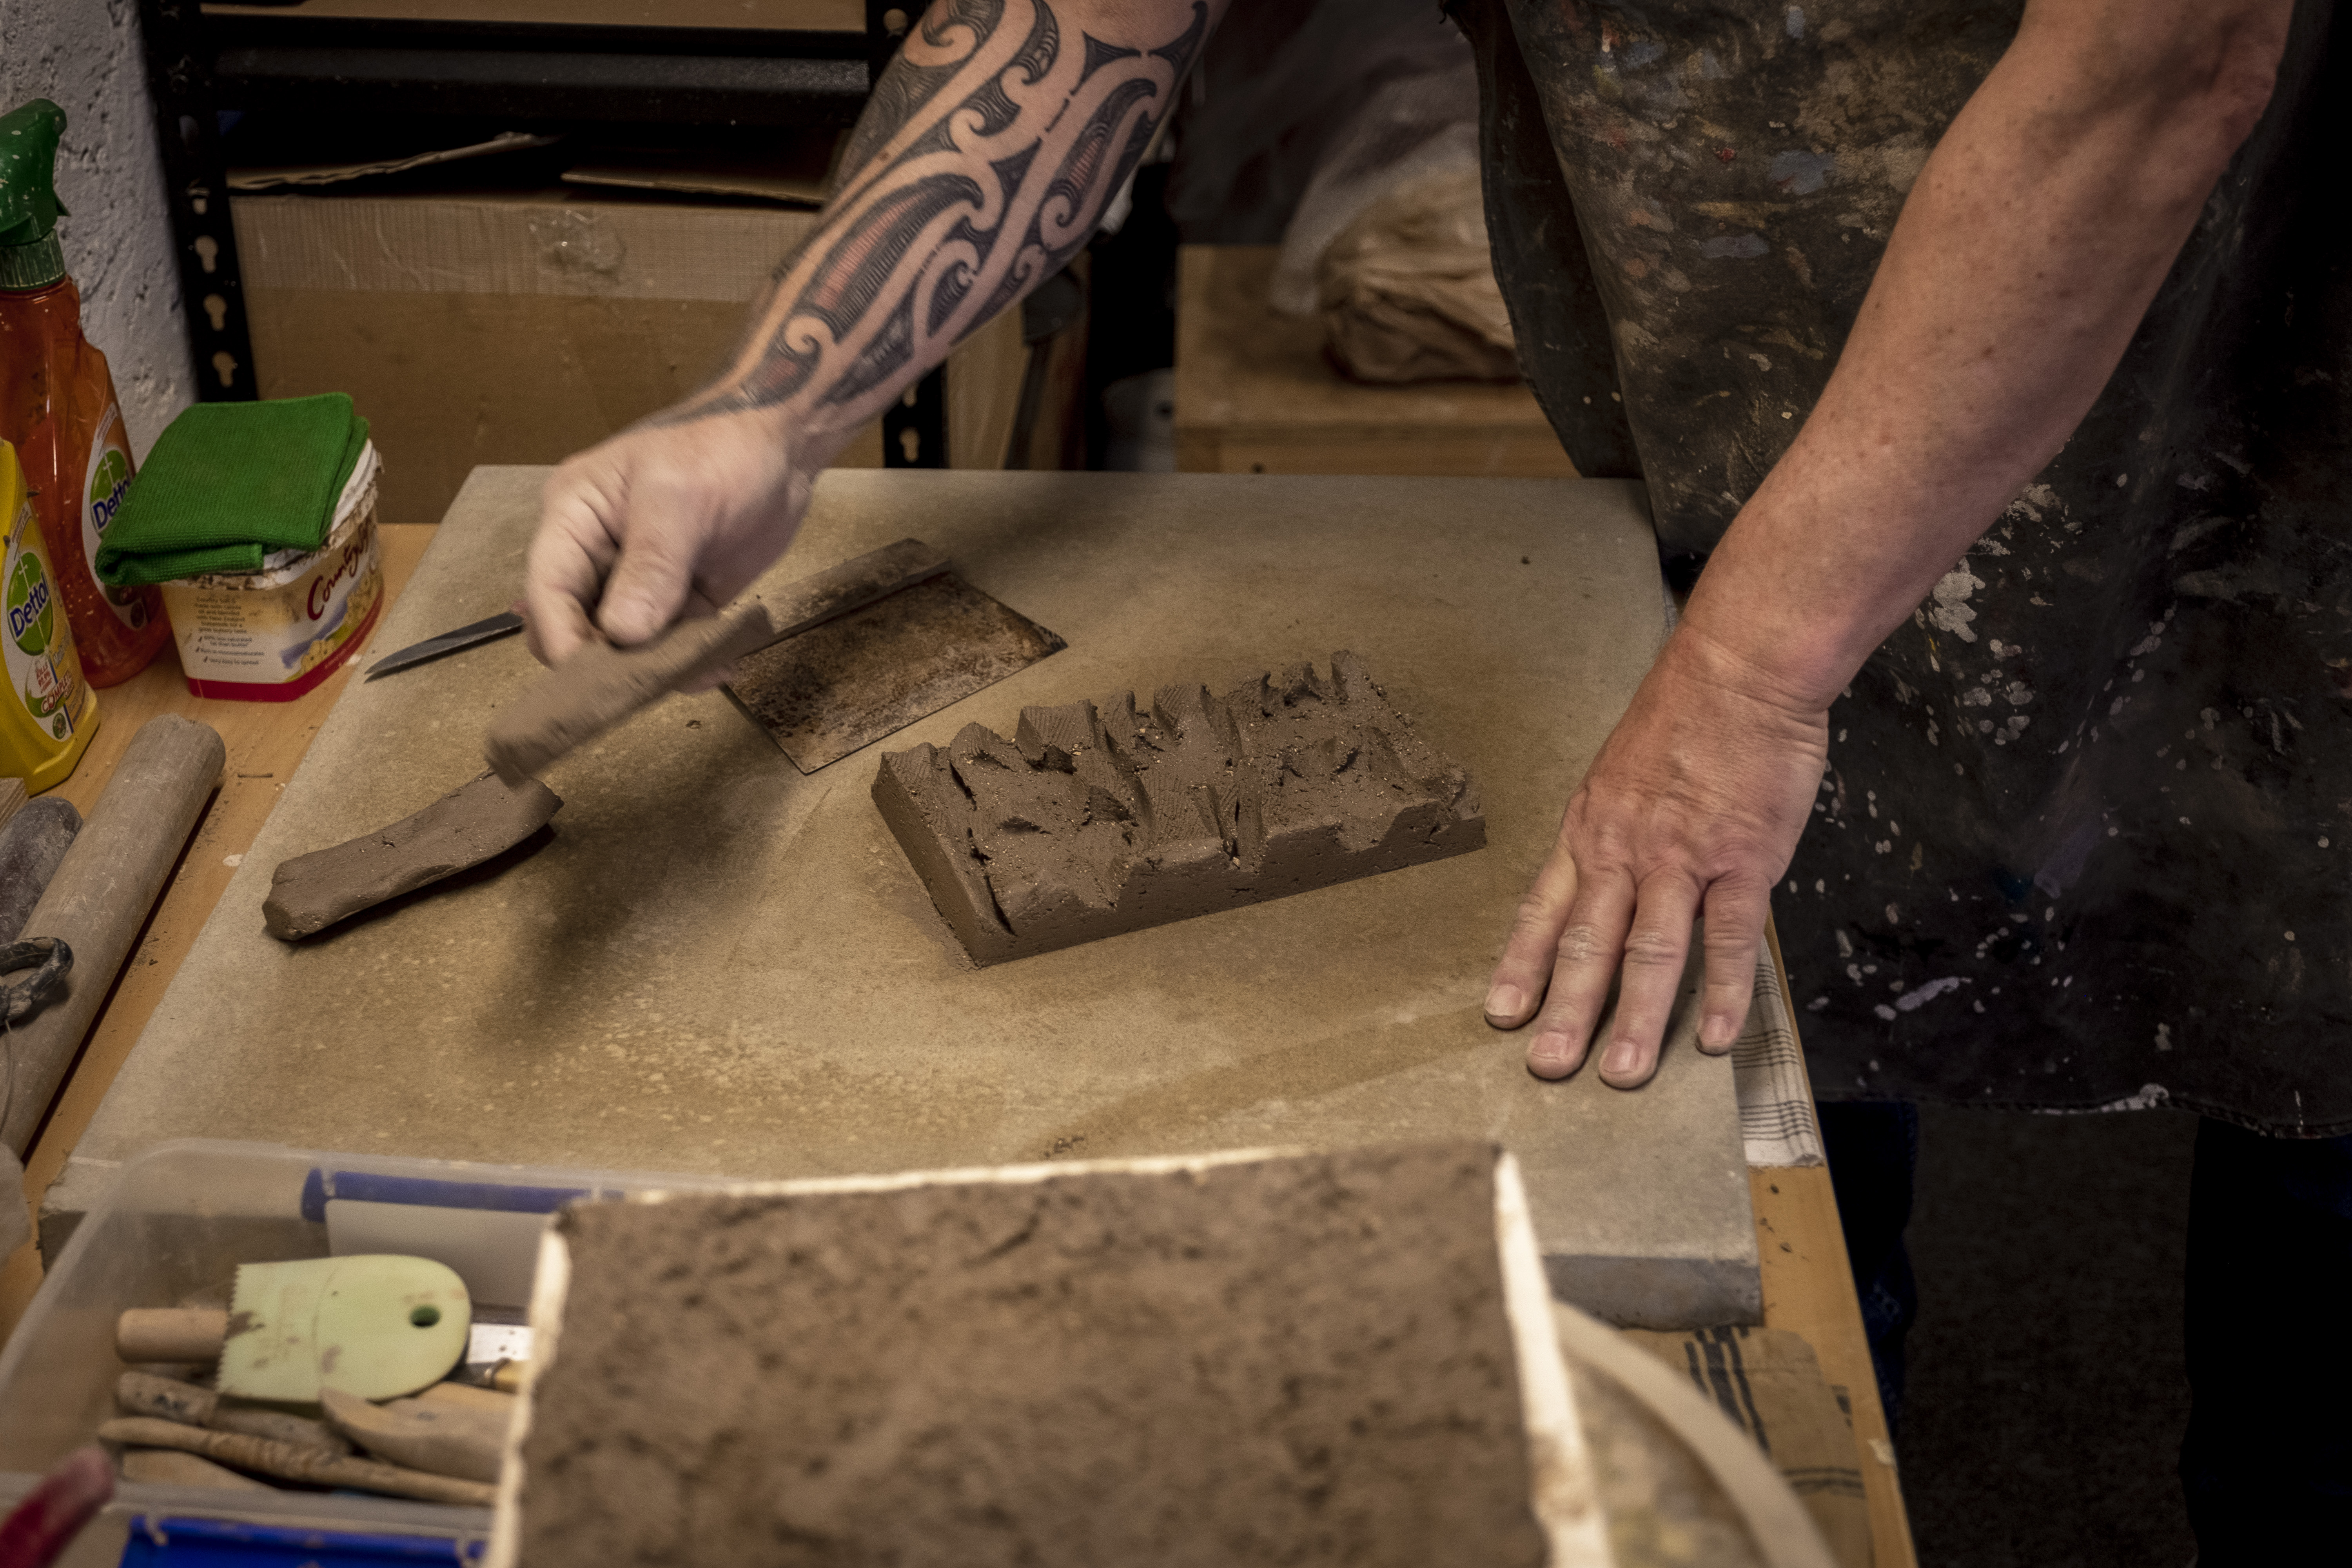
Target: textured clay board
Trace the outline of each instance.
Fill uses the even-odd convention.
[[[1495,1161],[1490,1146],[1454,1145],[1285,1159],[1150,1173],[1092,1172],[1035,1182],[969,1182],[875,1192],[675,1198],[575,1207],[557,1222],[571,1264],[556,1356],[535,1378],[519,1499],[520,1564],[955,1564],[957,1568],[1092,1568],[1118,1564],[1543,1567],[1547,1543],[1531,1508],[1529,1447],[1496,1243]]]
[[[1307,661],[1214,695],[1196,682],[1171,683],[1139,705],[1134,696],[1024,710],[1012,740],[971,723],[944,749],[926,744],[885,755],[872,788],[876,803],[950,930],[977,963],[1000,962],[1433,861],[1484,847],[1484,825],[1468,775],[1425,743],[1353,655],[1339,651],[1326,671]]]

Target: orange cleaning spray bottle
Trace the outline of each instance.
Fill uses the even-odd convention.
[[[37,99],[0,119],[0,437],[15,443],[44,542],[51,577],[79,653],[83,676],[96,688],[120,683],[146,666],[171,635],[156,587],[112,588],[99,582],[93,570],[100,542],[128,489],[134,466],[107,360],[82,334],[78,288],[66,270],[55,220],[65,213],[53,193],[54,157],[66,116],[53,102]]]

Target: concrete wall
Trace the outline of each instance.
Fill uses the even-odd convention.
[[[0,112],[33,97],[47,97],[63,107],[69,120],[58,158],[58,192],[71,216],[59,224],[67,262],[82,292],[84,332],[110,359],[136,457],[142,458],[162,429],[195,395],[147,89],[135,0],[0,0]]]

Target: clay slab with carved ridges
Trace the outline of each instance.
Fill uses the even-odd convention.
[[[1474,851],[1485,845],[1484,821],[1468,774],[1423,742],[1353,654],[1340,651],[1327,674],[1306,663],[1243,682],[1219,698],[1199,684],[1169,684],[1140,707],[1129,694],[1103,702],[1024,708],[1013,741],[970,723],[943,749],[928,744],[885,756],[873,798],[939,910],[973,961],[985,965]]]

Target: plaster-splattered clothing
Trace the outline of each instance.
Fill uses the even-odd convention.
[[[2226,174],[2111,383],[2072,441],[1868,663],[1831,714],[1831,773],[1775,909],[1821,1093],[2060,1108],[2165,1100],[2269,1130],[2314,1134],[2351,1130],[2352,910],[2345,896],[2352,844],[2352,284],[2336,229],[2352,111],[2352,22],[2336,27],[2329,0],[2303,0],[2270,111]],[[1942,132],[2013,37],[2021,5],[1927,0],[1465,1],[1454,8],[1481,60],[1490,228],[1529,377],[1582,472],[1644,475],[1667,552],[1703,556],[1790,440],[1827,378],[1909,185]]]

